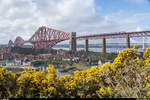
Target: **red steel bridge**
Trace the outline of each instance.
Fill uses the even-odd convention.
[[[76,40],[85,40],[85,51],[88,51],[88,40],[91,39],[103,39],[103,44],[102,51],[105,52],[106,52],[106,39],[111,38],[126,38],[127,42],[126,43],[128,48],[130,48],[130,38],[133,37],[141,37],[150,36],[150,31],[146,31],[130,32],[121,32],[107,33],[91,35],[83,36],[76,37],[76,35],[70,35],[73,33],[65,32],[58,30],[50,28],[43,26],[39,28],[33,35],[29,40],[24,40],[23,38],[19,37],[17,37],[15,41],[14,42],[14,43],[10,40],[8,44],[8,46],[13,46],[11,45],[18,46],[22,46],[26,43],[30,43],[32,44],[34,48],[51,48],[58,43],[62,41],[69,40],[70,38],[71,42],[76,42]],[[76,50],[76,46],[73,46],[77,44],[76,43],[72,43],[70,44],[71,50]]]
[[[42,27],[39,28],[33,35],[29,40],[25,40],[19,36],[17,37],[14,43],[10,40],[8,44],[10,47],[11,45],[18,46],[22,46],[26,43],[30,43],[34,46],[32,47],[39,48],[50,48],[54,46],[56,44],[60,42],[65,40],[69,40],[70,33],[61,31],[59,30],[54,29],[42,26]]]

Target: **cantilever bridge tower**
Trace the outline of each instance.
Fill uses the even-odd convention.
[[[54,29],[42,26],[42,27],[39,28],[29,40],[24,40],[23,38],[19,37],[18,36],[13,44],[11,40],[9,41],[9,45],[20,46],[22,46],[26,43],[30,43],[32,44],[34,48],[51,48],[56,44],[60,42],[65,40],[69,40],[70,38],[70,33],[61,31],[59,30]]]
[[[130,32],[121,32],[107,33],[91,35],[82,36],[76,37],[76,33],[74,32],[71,33],[65,32],[58,30],[42,26],[42,27],[39,28],[29,40],[24,40],[23,38],[19,37],[17,37],[14,43],[10,40],[8,44],[8,46],[13,46],[11,45],[18,46],[22,46],[26,43],[30,43],[32,44],[34,48],[51,48],[58,43],[65,40],[69,40],[70,38],[70,50],[72,51],[76,51],[76,40],[85,40],[85,50],[87,53],[88,49],[88,40],[91,39],[101,39],[103,40],[102,47],[102,52],[106,53],[106,39],[113,38],[126,38],[126,47],[129,48],[130,48],[130,38],[135,37],[143,37],[150,36],[150,31],[146,31]]]

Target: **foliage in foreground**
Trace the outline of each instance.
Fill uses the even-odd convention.
[[[94,66],[89,69],[84,70],[80,71],[75,71],[73,76],[69,75],[61,76],[63,77],[58,77],[55,70],[53,65],[49,65],[49,67],[47,67],[48,73],[47,75],[44,71],[40,71],[32,70],[30,66],[23,71],[18,74],[13,73],[2,67],[0,67],[0,98],[18,98],[22,97],[27,98],[99,98],[146,98],[150,97],[150,62],[150,48],[147,48],[142,58],[139,58],[136,53],[137,47],[136,45],[133,49],[131,49],[127,48],[120,52],[116,58],[113,63],[106,63],[99,67],[98,66]]]

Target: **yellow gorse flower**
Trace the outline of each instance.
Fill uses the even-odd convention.
[[[137,47],[132,48],[134,49],[129,49],[129,48],[122,50],[114,60],[112,63],[105,63],[101,66],[93,66],[90,68],[85,70],[79,71],[78,70],[74,72],[74,75],[66,75],[59,77],[56,72],[54,65],[49,65],[47,68],[48,73],[47,74],[44,70],[40,71],[37,71],[30,66],[26,68],[21,72],[16,74],[12,72],[7,70],[6,68],[0,67],[0,84],[1,90],[3,89],[4,90],[0,92],[4,94],[11,95],[10,97],[28,97],[26,98],[33,97],[38,98],[67,97],[80,97],[84,98],[95,97],[97,96],[101,98],[111,98],[124,97],[128,96],[135,97],[136,93],[137,93],[142,97],[150,97],[150,73],[149,75],[150,70],[149,69],[150,57],[148,56],[150,51],[147,49],[144,56],[144,61],[137,57],[136,52]],[[140,65],[139,69],[135,68]],[[13,86],[10,85],[14,82]],[[13,89],[12,91],[10,90]],[[128,91],[130,90],[131,92]],[[137,90],[135,91],[132,90]]]
[[[102,87],[97,91],[97,95],[101,98],[104,98],[108,96],[108,98],[112,96],[112,88],[110,87]]]

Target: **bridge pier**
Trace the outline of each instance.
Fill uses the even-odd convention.
[[[76,32],[72,32],[70,35],[70,46],[69,44],[70,48],[70,51],[75,52],[76,52]]]
[[[88,52],[88,39],[86,39],[85,42],[85,48],[84,46],[85,52]]]
[[[105,53],[106,53],[106,39],[104,37],[103,39],[102,43],[103,41],[102,46],[102,52]]]
[[[130,48],[130,39],[129,35],[127,35],[126,40],[126,48]]]

